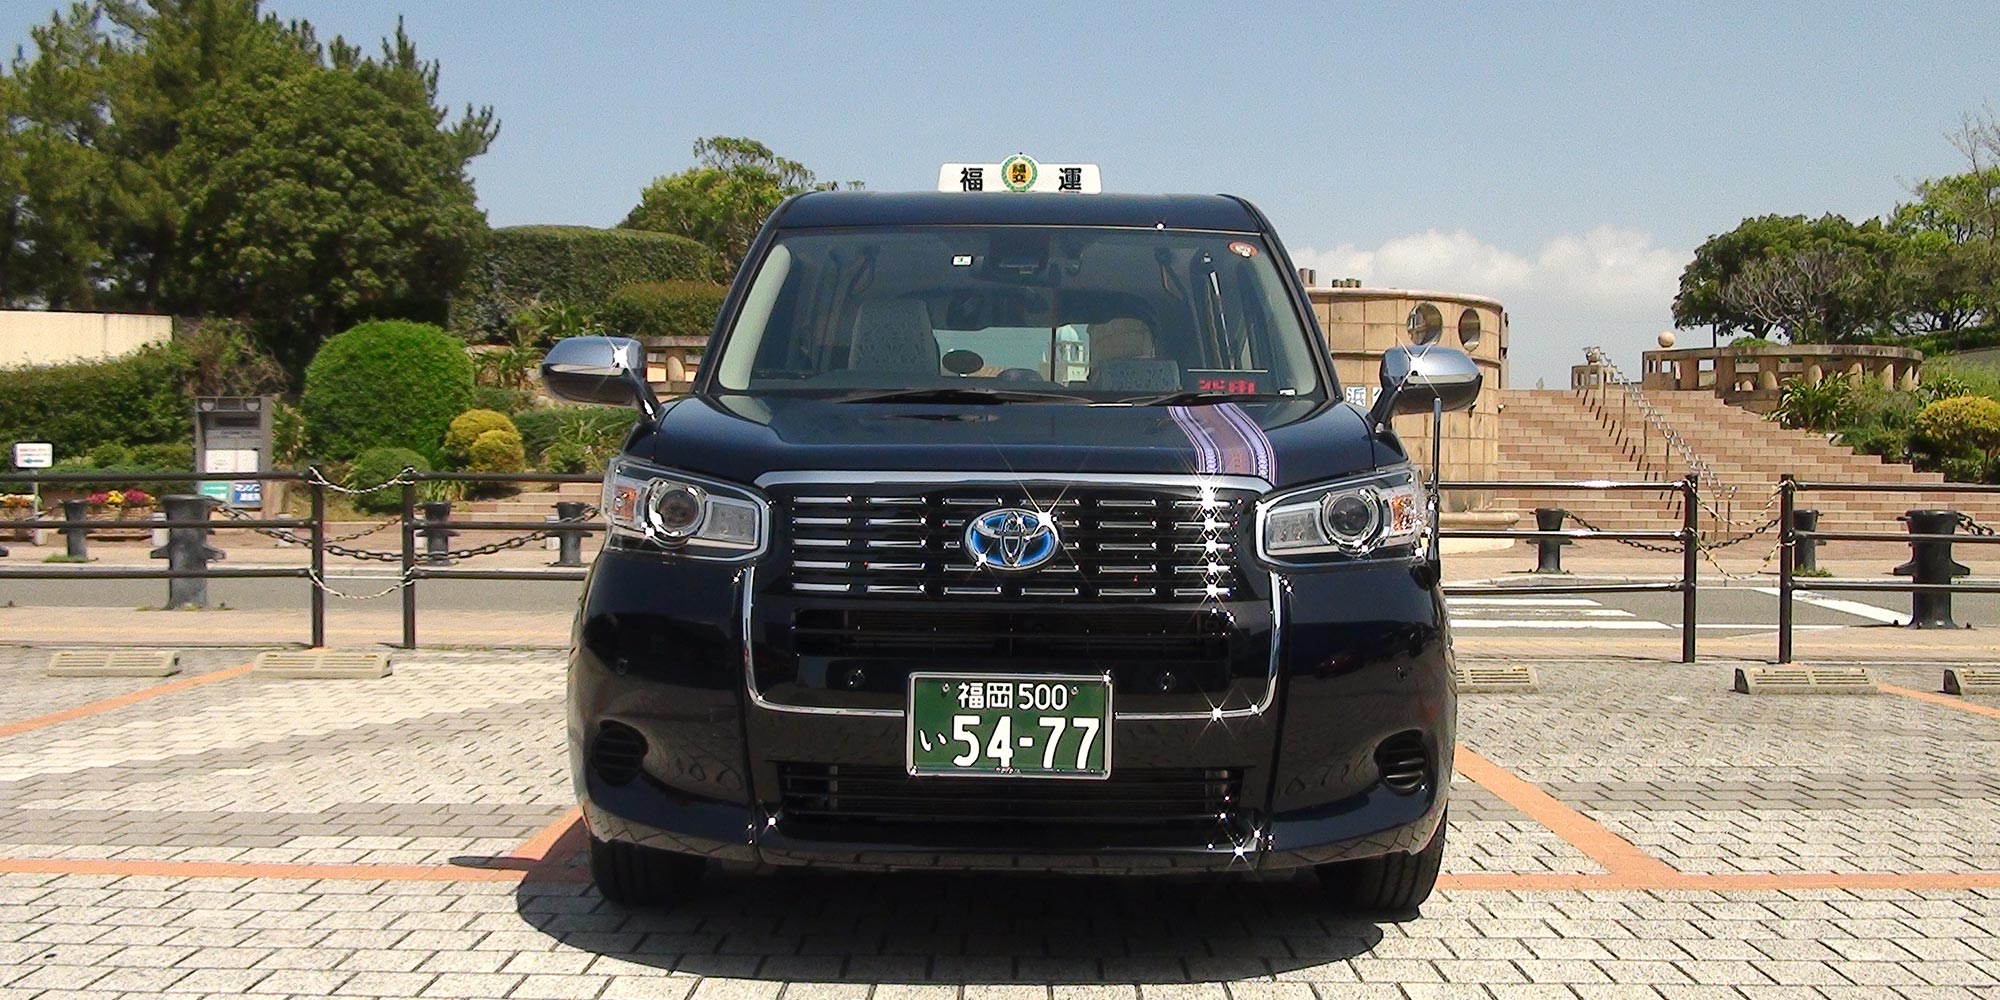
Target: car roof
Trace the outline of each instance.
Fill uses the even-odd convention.
[[[1036,225],[1168,228],[1254,233],[1261,231],[1258,214],[1245,201],[1225,195],[1168,195],[1036,193],[1002,193],[830,191],[807,193],[791,201],[776,221],[782,229],[830,227],[926,225]]]

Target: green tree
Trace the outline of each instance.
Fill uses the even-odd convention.
[[[8,202],[5,245],[0,247],[0,299],[77,308],[162,309],[172,280],[182,197],[165,180],[165,158],[178,142],[186,116],[223,87],[263,87],[268,81],[316,69],[318,48],[308,24],[283,24],[247,0],[102,0],[74,4],[31,32],[34,57],[18,52],[0,86],[8,125],[0,135],[0,157],[15,164],[0,171]]]
[[[465,163],[485,150],[495,134],[491,111],[469,109],[453,123],[436,103],[437,65],[419,60],[401,26],[374,59],[338,38],[323,46],[306,21],[282,22],[254,0],[92,0],[74,3],[36,28],[0,79],[0,304],[213,314],[244,317],[295,371],[317,340],[356,318],[395,312],[439,316],[444,291],[458,280],[484,221],[473,205]]]
[[[1891,274],[1901,240],[1875,219],[1858,224],[1830,213],[1818,219],[1771,215],[1746,219],[1734,229],[1705,240],[1683,272],[1673,306],[1675,324],[1683,328],[1710,324],[1721,334],[1780,335],[1799,341],[1838,341],[1858,339],[1887,323]]]
[[[656,179],[642,191],[640,199],[620,227],[661,232],[688,237],[713,249],[730,272],[739,266],[763,221],[786,197],[809,190],[831,190],[839,185],[821,181],[803,164],[777,156],[770,148],[754,139],[716,136],[694,142],[695,167]]]
[[[365,60],[336,41],[331,70],[280,80],[264,89],[228,89],[196,111],[171,158],[171,178],[188,200],[181,235],[185,256],[182,304],[251,317],[286,363],[298,368],[330,332],[360,318],[390,315],[442,317],[444,299],[461,278],[485,224],[465,170],[468,159],[485,149],[494,135],[490,112],[470,113],[449,128],[435,102],[436,66],[420,64],[401,29],[380,60]]]

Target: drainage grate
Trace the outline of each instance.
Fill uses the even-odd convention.
[[[1761,694],[1812,693],[1819,694],[1876,694],[1879,690],[1874,674],[1866,668],[1851,667],[1771,666],[1767,667],[1740,667],[1735,669],[1733,689],[1738,693]]]
[[[392,673],[389,653],[378,652],[320,650],[289,652],[268,652],[259,655],[254,673],[263,677],[309,679],[375,679],[388,676]]]
[[[1964,696],[2000,694],[2000,669],[1955,667],[1944,669],[1943,691],[1948,694]]]
[[[1454,667],[1456,688],[1459,693],[1510,693],[1533,692],[1539,689],[1538,677],[1530,665],[1493,665],[1471,666],[1460,664]]]
[[[47,676],[64,677],[164,677],[179,673],[178,652],[171,650],[65,650],[53,654],[46,671]]]

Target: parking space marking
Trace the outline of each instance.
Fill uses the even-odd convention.
[[[1675,869],[1539,788],[1460,744],[1455,755],[1456,769],[1596,862],[1612,875],[1643,880],[1680,874]]]
[[[100,714],[190,688],[232,679],[250,673],[255,666],[254,662],[186,677],[52,713],[0,725],[0,738],[6,738],[65,722]]]
[[[539,862],[553,860],[559,847],[578,838],[573,836],[582,823],[581,806],[570,808],[560,817],[519,845],[510,856],[514,858]]]
[[[2000,708],[1975,702],[1966,701],[1961,698],[1940,693],[1924,691],[1887,684],[1878,684],[1878,689],[1887,693],[1941,705],[1959,710],[2000,719]]]

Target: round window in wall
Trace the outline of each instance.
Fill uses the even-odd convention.
[[[1408,332],[1412,342],[1421,345],[1435,342],[1442,333],[1443,319],[1441,312],[1434,304],[1422,303],[1411,311],[1408,318]]]
[[[1468,351],[1476,350],[1481,338],[1481,324],[1477,310],[1468,308],[1463,310],[1458,320],[1458,337],[1464,349]]]

